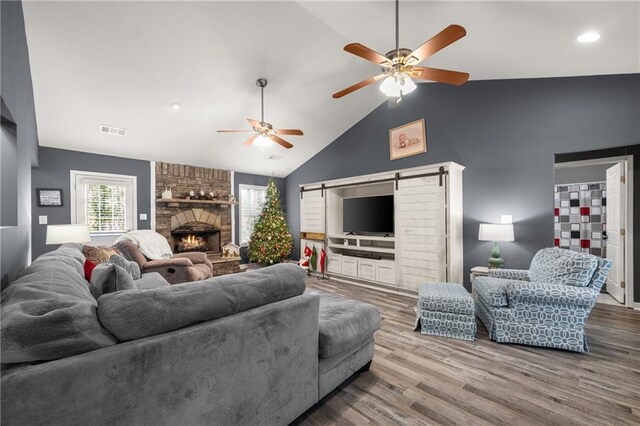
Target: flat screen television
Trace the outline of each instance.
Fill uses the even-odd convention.
[[[394,231],[394,195],[387,195],[385,196],[377,196],[354,198],[347,198],[343,200],[343,231],[346,233],[351,232],[355,234],[362,234],[366,235],[379,234],[392,234]]]

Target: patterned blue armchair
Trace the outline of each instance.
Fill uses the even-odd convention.
[[[489,277],[478,277],[473,281],[477,315],[488,331],[492,340],[505,343],[513,343],[556,348],[580,352],[588,352],[588,348],[584,325],[611,268],[612,262],[608,259],[599,258],[592,255],[556,248],[546,248],[539,251],[533,259],[529,270],[518,270],[500,269],[490,270]]]

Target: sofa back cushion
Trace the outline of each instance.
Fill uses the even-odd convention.
[[[219,318],[292,297],[303,294],[306,287],[306,272],[295,264],[279,264],[253,272],[215,277],[202,281],[172,285],[146,290],[137,290],[117,292],[103,295],[98,300],[98,313],[101,323],[121,341],[132,340],[163,333],[200,322]]]
[[[589,286],[594,273],[598,265],[598,258],[590,254],[575,252],[568,250],[556,248],[546,248],[539,251],[534,257],[532,261],[529,273],[532,282],[537,282],[567,285],[571,285],[581,287]]]
[[[123,268],[116,264],[110,263],[104,263],[99,265],[94,269],[89,286],[91,293],[96,300],[102,295],[119,291],[136,289],[134,281],[131,275]]]
[[[101,326],[96,312],[97,304],[84,277],[83,265],[84,259],[80,244],[67,244],[56,250],[41,256],[19,274],[19,278],[8,286],[1,294],[1,343],[3,363],[15,363],[41,361],[58,359],[112,345],[118,342],[114,336]]]

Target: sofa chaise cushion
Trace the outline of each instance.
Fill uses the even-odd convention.
[[[306,286],[305,271],[294,264],[279,264],[250,273],[226,275],[196,282],[171,285],[148,290],[136,290],[106,294],[98,298],[98,315],[102,324],[121,341],[127,341],[172,331],[198,322],[216,319],[302,294]]]
[[[101,326],[96,313],[97,302],[90,292],[88,284],[84,278],[83,267],[84,258],[80,244],[68,244],[53,252],[41,256],[28,267],[20,273],[19,278],[8,286],[2,293],[2,314],[1,329],[2,363],[15,363],[41,361],[63,358],[116,344],[117,340]]]
[[[320,302],[319,331],[319,354],[321,358],[328,358],[351,352],[355,349],[360,348],[372,339],[374,332],[380,328],[380,314],[378,308],[370,304],[329,294],[321,293]]]

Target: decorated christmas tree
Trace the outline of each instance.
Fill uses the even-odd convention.
[[[293,240],[287,224],[285,215],[279,197],[279,192],[273,179],[270,179],[267,189],[266,199],[261,214],[256,222],[249,242],[248,251],[249,259],[262,265],[269,265],[281,262],[288,257],[291,252],[293,244]]]

